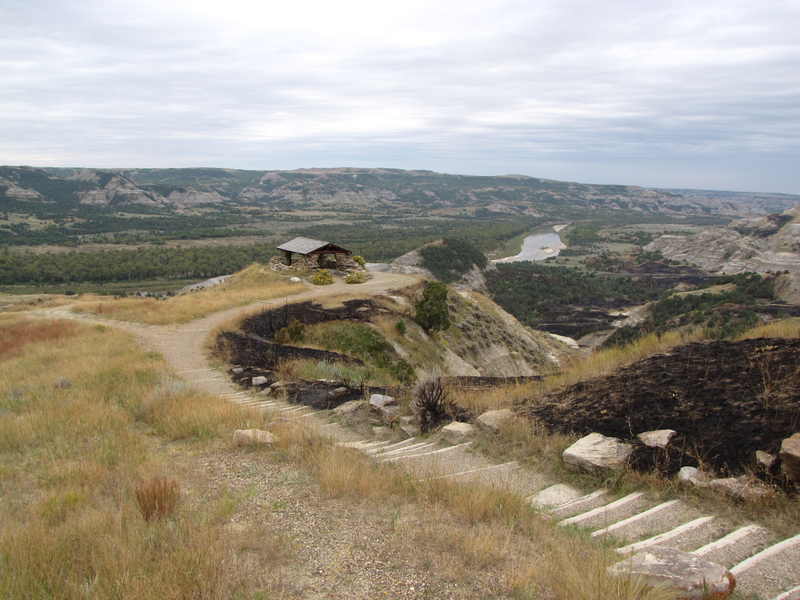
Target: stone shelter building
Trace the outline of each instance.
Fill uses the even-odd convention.
[[[303,266],[307,268],[318,268],[344,270],[345,265],[349,267],[349,257],[353,252],[329,242],[302,237],[297,237],[277,247],[281,254],[281,262],[288,267],[295,266]]]

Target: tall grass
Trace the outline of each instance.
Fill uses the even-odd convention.
[[[258,265],[254,265],[236,274],[221,285],[175,297],[162,299],[132,297],[108,300],[91,299],[82,301],[74,306],[74,310],[108,317],[119,320],[130,321],[152,325],[160,325],[184,323],[220,311],[244,305],[261,300],[269,300],[299,293],[306,289],[302,283],[293,283],[286,278],[265,270]]]
[[[111,328],[92,328],[73,323],[28,323],[20,315],[0,318],[0,339],[11,339],[22,331],[32,334],[0,360],[0,598],[224,598],[252,587],[228,567],[236,542],[215,517],[214,509],[199,502],[171,504],[172,519],[144,519],[137,503],[137,482],[150,480],[154,474],[167,475],[167,493],[180,483],[179,471],[153,441],[153,434],[169,439],[228,437],[233,428],[261,425],[258,415],[227,412],[225,401],[197,394],[172,383],[159,356],[137,350],[130,337]],[[54,387],[54,378],[67,377],[68,383]]]

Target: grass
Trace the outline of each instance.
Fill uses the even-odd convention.
[[[224,598],[254,587],[229,569],[228,562],[236,551],[236,542],[216,519],[214,508],[195,502],[174,504],[180,471],[152,440],[184,439],[210,443],[209,436],[228,437],[234,428],[265,425],[255,414],[227,412],[224,401],[192,392],[171,381],[160,356],[135,349],[130,337],[111,328],[96,328],[63,321],[27,323],[20,314],[0,316],[0,339],[21,341],[0,358],[0,557],[0,596],[7,598]],[[143,518],[140,503],[149,495],[162,498],[156,503],[167,518]],[[152,486],[153,473],[166,483],[162,490]],[[61,376],[69,381],[62,387],[52,385]]]
[[[292,283],[288,279],[267,271],[259,265],[255,264],[233,276],[221,285],[179,296],[161,299],[133,297],[110,300],[93,298],[76,303],[73,310],[108,317],[114,319],[154,325],[163,325],[184,323],[213,313],[263,300],[269,300],[299,293],[306,289],[302,283]]]

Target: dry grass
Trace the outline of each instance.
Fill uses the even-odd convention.
[[[791,339],[800,337],[800,318],[789,318],[778,320],[750,329],[737,338],[738,340],[764,338],[789,338]]]
[[[302,283],[292,283],[288,279],[271,272],[266,272],[258,265],[252,265],[218,286],[171,298],[162,299],[152,298],[122,298],[114,300],[85,300],[75,305],[74,310],[108,317],[117,320],[130,321],[152,325],[160,325],[184,323],[220,311],[249,304],[261,300],[269,300],[299,293],[306,289]]]
[[[160,356],[136,350],[130,337],[111,328],[96,328],[56,322],[45,328],[22,321],[23,314],[0,319],[0,336],[10,340],[14,332],[34,332],[26,343],[0,359],[0,595],[4,598],[226,598],[252,589],[254,585],[229,568],[229,561],[236,551],[236,541],[216,519],[216,508],[199,502],[170,504],[174,467],[153,441],[152,432],[171,438],[229,436],[234,427],[245,427],[256,417],[239,412],[235,417],[218,406],[228,403],[173,388]],[[172,518],[143,520],[137,500],[137,483],[151,473],[165,473],[167,485],[158,510],[172,511]],[[65,376],[70,384],[54,387],[54,379]],[[139,484],[139,495],[150,493]],[[153,499],[161,493],[152,487]]]

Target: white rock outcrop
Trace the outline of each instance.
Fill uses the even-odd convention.
[[[474,436],[477,430],[472,424],[457,422],[453,422],[442,428],[441,433],[442,439],[454,445],[466,442],[470,438]]]
[[[724,600],[732,595],[736,585],[735,578],[729,570],[722,566],[690,553],[668,547],[654,546],[608,568],[608,572],[615,576],[626,577],[640,577],[656,583],[666,584],[677,593],[678,598],[688,600],[698,600],[709,598]]]
[[[513,411],[509,409],[501,409],[497,410],[486,411],[476,419],[476,425],[480,430],[485,431],[498,432],[501,426],[506,422],[514,419],[515,415]]]
[[[279,440],[275,435],[270,432],[256,429],[251,429],[247,430],[235,430],[232,441],[234,446],[267,445],[275,443]]]
[[[592,433],[578,441],[563,452],[562,459],[565,465],[569,468],[576,471],[583,471],[595,474],[607,469],[619,468],[625,464],[633,449],[631,445],[623,443],[618,438],[607,437],[599,433]]]

